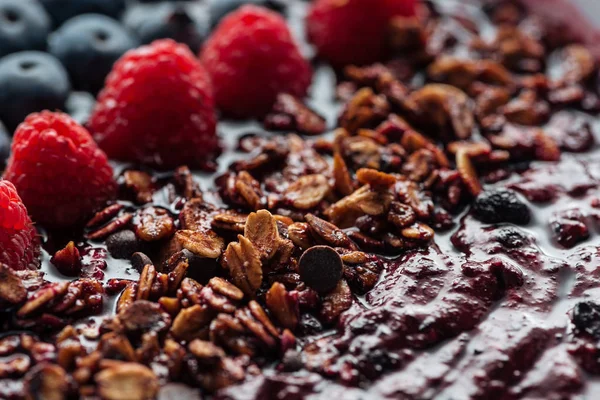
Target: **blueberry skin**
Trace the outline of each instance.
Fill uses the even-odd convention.
[[[11,138],[7,130],[1,122],[0,125],[0,172],[5,168],[7,160],[10,154],[11,144]]]
[[[76,121],[81,125],[85,125],[88,121],[93,111],[96,101],[95,97],[91,93],[79,91],[72,91],[68,98],[65,105],[67,113]]]
[[[197,52],[210,31],[210,22],[205,4],[180,1],[174,2],[164,1],[160,3],[144,4],[135,4],[128,8],[122,19],[124,25],[138,36],[144,45],[158,39],[169,38],[188,45],[193,52]]]
[[[50,15],[56,28],[69,19],[75,16],[88,13],[96,13],[110,16],[117,19],[121,13],[125,8],[126,0],[39,0]]]
[[[65,103],[71,87],[67,72],[58,59],[49,54],[36,51],[25,51],[11,54],[0,59],[0,120],[4,122],[10,133],[23,121],[28,114],[47,109],[52,111],[65,109]]]
[[[0,0],[0,57],[16,52],[28,50],[44,50],[46,47],[46,40],[51,28],[51,23],[50,18],[43,7],[36,1],[10,0]]]
[[[225,16],[245,4],[252,4],[266,7],[279,12],[284,12],[286,7],[286,0],[208,0],[209,6],[209,11],[211,23],[211,27],[215,27],[221,20]]]
[[[139,43],[136,37],[113,19],[104,15],[96,14],[85,14],[70,19],[51,35],[49,41],[49,52],[59,59],[68,71],[74,88],[95,93],[102,88],[106,77],[114,64],[127,50],[137,47]]]

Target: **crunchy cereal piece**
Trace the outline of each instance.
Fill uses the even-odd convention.
[[[297,294],[288,292],[283,284],[275,281],[266,295],[266,306],[280,325],[293,331],[297,326],[299,319],[299,304]]]
[[[347,104],[339,120],[341,127],[346,129],[350,132],[355,132],[361,128],[368,128],[376,125],[384,120],[390,112],[390,107],[385,97],[380,95],[376,95],[371,88],[362,88],[356,92],[352,98]]]
[[[309,231],[312,233],[313,237],[317,238],[334,247],[340,247],[350,249],[356,249],[356,246],[344,232],[335,225],[315,216],[312,214],[307,214],[305,217],[309,227]]]
[[[337,286],[323,298],[323,302],[320,315],[326,323],[332,323],[339,317],[341,313],[350,308],[352,304],[352,294],[350,288],[345,280],[340,280]]]
[[[98,386],[98,393],[102,399],[109,400],[149,400],[155,398],[158,392],[159,386],[159,381],[155,374],[148,367],[135,363],[120,363],[96,373],[95,380]]]
[[[276,220],[268,210],[260,210],[255,213],[252,213],[248,216],[244,231],[244,235],[254,246],[260,252],[262,261],[270,260],[275,254],[279,247],[281,239],[280,238]]]
[[[214,316],[214,312],[207,307],[196,304],[188,308],[182,309],[173,321],[170,332],[174,337],[181,340],[190,341],[201,336],[204,329],[208,327]]]
[[[209,341],[202,340],[198,339],[195,339],[189,343],[188,348],[191,354],[204,364],[214,364],[221,360],[221,359],[225,357],[225,353],[222,348]]]
[[[456,87],[465,91],[469,91],[474,82],[480,82],[488,85],[502,87],[510,87],[513,83],[513,79],[511,74],[503,65],[491,60],[474,60],[462,59],[448,55],[442,55],[435,60],[427,69],[428,76],[433,82],[445,83]]]
[[[210,225],[215,229],[219,229],[236,233],[243,233],[248,215],[229,210],[228,211],[215,215]]]
[[[468,190],[473,196],[477,196],[482,190],[477,173],[471,161],[468,151],[463,148],[457,151],[456,156],[456,162],[457,168],[464,183]]]
[[[290,202],[296,208],[303,210],[311,209],[320,204],[323,199],[327,196],[330,191],[330,187],[327,178],[320,174],[302,176],[288,187],[284,194],[285,199]]]
[[[305,135],[319,135],[326,131],[326,123],[325,119],[307,106],[300,100],[290,94],[280,93],[277,97],[272,109],[269,114],[265,117],[264,124],[265,129],[272,130],[278,130],[293,131]]]
[[[259,182],[254,179],[247,171],[242,171],[237,174],[235,181],[235,188],[251,209],[256,210],[260,209],[262,205],[262,193]]]
[[[297,246],[302,249],[306,249],[310,247],[314,244],[309,232],[309,227],[307,223],[298,222],[294,223],[288,227],[288,235],[293,244]]]
[[[333,167],[334,187],[337,192],[342,195],[346,196],[350,194],[354,191],[354,187],[351,176],[346,163],[340,153],[336,151],[333,158]]]
[[[222,278],[218,277],[214,277],[209,281],[208,286],[216,292],[236,301],[239,301],[243,299],[244,294],[239,288]]]
[[[61,366],[45,363],[37,365],[27,373],[24,379],[24,383],[27,399],[61,400],[67,399],[69,390],[68,376],[65,370]]]
[[[360,168],[356,173],[356,175],[358,182],[364,185],[369,185],[373,187],[382,187],[384,188],[389,187],[395,184],[397,180],[394,176],[389,174],[372,169],[366,168]]]
[[[375,216],[382,215],[386,213],[393,198],[392,194],[386,191],[380,191],[372,190],[368,184],[358,189],[350,195],[343,198],[326,209],[324,213],[334,225],[343,228],[352,226],[357,218],[365,214]]]
[[[260,258],[260,254],[250,240],[241,235],[238,235],[238,242],[233,242],[229,244],[225,252],[223,261],[226,268],[228,269],[234,283],[238,287],[246,294],[251,297],[255,296],[256,291],[260,286],[263,279],[262,264]]]
[[[27,291],[21,279],[17,276],[13,270],[3,263],[0,263],[0,301],[7,302],[10,304],[19,304],[23,302],[27,299]]]
[[[456,87],[444,84],[429,84],[424,86],[420,89],[410,94],[407,100],[410,108],[420,123],[442,131],[451,131],[458,139],[467,139],[471,136],[474,125],[474,117],[470,105],[470,101],[467,95],[463,91]]]
[[[175,230],[175,227],[173,219],[165,209],[153,207],[149,207],[142,210],[139,214],[139,220],[136,226],[136,235],[142,240],[149,242],[157,241],[171,237]]]
[[[184,248],[199,256],[214,259],[218,258],[223,250],[224,246],[224,240],[211,230],[202,231],[202,230],[195,231],[187,230],[178,230],[175,235],[177,239]]]

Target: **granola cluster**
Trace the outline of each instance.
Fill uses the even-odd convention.
[[[75,280],[47,279],[41,271],[15,271],[0,263],[0,310],[8,316],[0,326],[11,333],[0,338],[0,378],[13,383],[0,391],[16,399],[37,393],[44,399],[91,398],[130,400],[155,398],[165,384],[182,383],[211,394],[261,374],[267,367],[282,372],[308,370],[353,386],[367,383],[415,358],[414,352],[474,329],[500,296],[525,285],[526,274],[501,258],[466,262],[453,271],[450,260],[436,265],[435,234],[456,227],[459,213],[485,192],[484,184],[502,180],[531,161],[558,161],[562,152],[584,152],[595,144],[590,126],[584,123],[571,131],[557,110],[573,108],[590,113],[600,111],[600,101],[593,84],[599,66],[583,45],[558,43],[535,18],[525,16],[520,7],[502,4],[486,10],[496,25],[492,39],[482,37],[474,21],[441,15],[430,6],[426,17],[394,17],[387,37],[398,58],[385,64],[346,67],[340,74],[337,95],[343,104],[335,130],[327,136],[325,119],[298,99],[283,93],[263,122],[268,129],[286,132],[274,135],[246,134],[237,141],[237,159],[215,179],[215,190],[202,190],[186,165],[166,174],[128,167],[119,174],[120,200],[97,213],[86,225],[83,242],[70,241],[51,249],[51,263],[58,272]],[[581,215],[574,211],[553,214],[550,222],[559,243],[568,248],[590,235]],[[429,316],[424,305],[445,276],[451,285],[442,304]],[[140,278],[105,278],[116,259],[127,260]],[[389,285],[402,287],[390,305],[385,295],[372,291],[386,272],[393,275]],[[507,232],[498,242],[509,249],[526,246],[519,232]],[[479,241],[466,235],[452,240],[466,254]],[[546,73],[550,51],[557,56],[555,74]],[[344,326],[344,317],[363,310],[350,326]],[[385,346],[403,354],[385,355]],[[402,308],[404,301],[415,305],[415,309]],[[497,214],[499,222],[515,222]],[[363,304],[366,293],[373,310]],[[390,332],[373,333],[381,325]],[[367,332],[379,340],[365,340]]]

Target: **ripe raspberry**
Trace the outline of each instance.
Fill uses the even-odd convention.
[[[5,180],[0,180],[0,263],[6,264],[11,268],[16,270],[31,269],[36,269],[39,265],[39,243],[35,229],[27,213],[27,211],[13,184]]]
[[[218,139],[216,135],[216,118],[210,81],[204,69],[187,47],[167,38],[128,52],[114,65],[98,98],[98,102],[88,124],[100,147],[112,158],[127,161],[133,161],[165,168],[173,168],[184,164],[194,167],[203,167],[218,150]]]
[[[286,93],[299,97],[304,97],[311,82],[312,72],[310,65],[301,55],[298,47],[294,41],[285,20],[278,14],[265,8],[252,5],[246,5],[225,17],[205,44],[201,54],[201,59],[212,79],[217,106],[225,113],[237,117],[262,117],[269,111],[279,93]]]
[[[108,164],[106,156],[98,147],[86,129],[78,124],[66,114],[44,111],[29,115],[17,129],[13,138],[12,151],[4,177],[16,186],[22,199],[34,221],[50,228],[67,228],[83,223],[87,217],[115,196],[117,187],[111,166]]]
[[[386,35],[390,20],[395,16],[415,16],[417,0],[315,0],[312,5],[307,16],[307,30],[310,41],[316,45],[320,57],[327,60],[335,67],[342,67],[349,64],[356,64],[361,65],[383,60],[387,54]]]

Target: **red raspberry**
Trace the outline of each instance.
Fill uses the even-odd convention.
[[[304,97],[311,82],[312,70],[309,64],[302,56],[293,38],[285,21],[279,14],[259,6],[247,5],[226,16],[205,44],[201,54],[201,59],[212,79],[217,106],[225,113],[237,117],[262,117],[270,110],[279,93],[288,93],[298,97]]]
[[[128,52],[114,65],[98,98],[98,102],[88,125],[99,145],[111,158],[127,161],[133,161],[164,168],[173,168],[184,164],[194,167],[203,167],[218,150],[218,139],[216,135],[216,118],[210,81],[204,69],[187,47],[170,40],[161,40]]]
[[[15,185],[33,220],[50,228],[65,228],[79,225],[96,210],[105,205],[107,201],[115,196],[117,187],[111,167],[108,163],[106,156],[98,147],[87,130],[66,114],[45,111],[29,115],[16,131],[12,142],[12,154],[3,177]]]
[[[310,8],[307,19],[307,29],[309,38],[316,46],[320,57],[327,60],[334,66],[339,68],[349,64],[356,64],[361,65],[380,61],[386,57],[387,49],[386,42],[386,35],[390,21],[395,16],[415,16],[417,0],[315,0]]]
[[[0,262],[15,270],[34,269],[39,266],[39,243],[35,229],[27,213],[27,211],[13,184],[5,180],[0,180]]]

